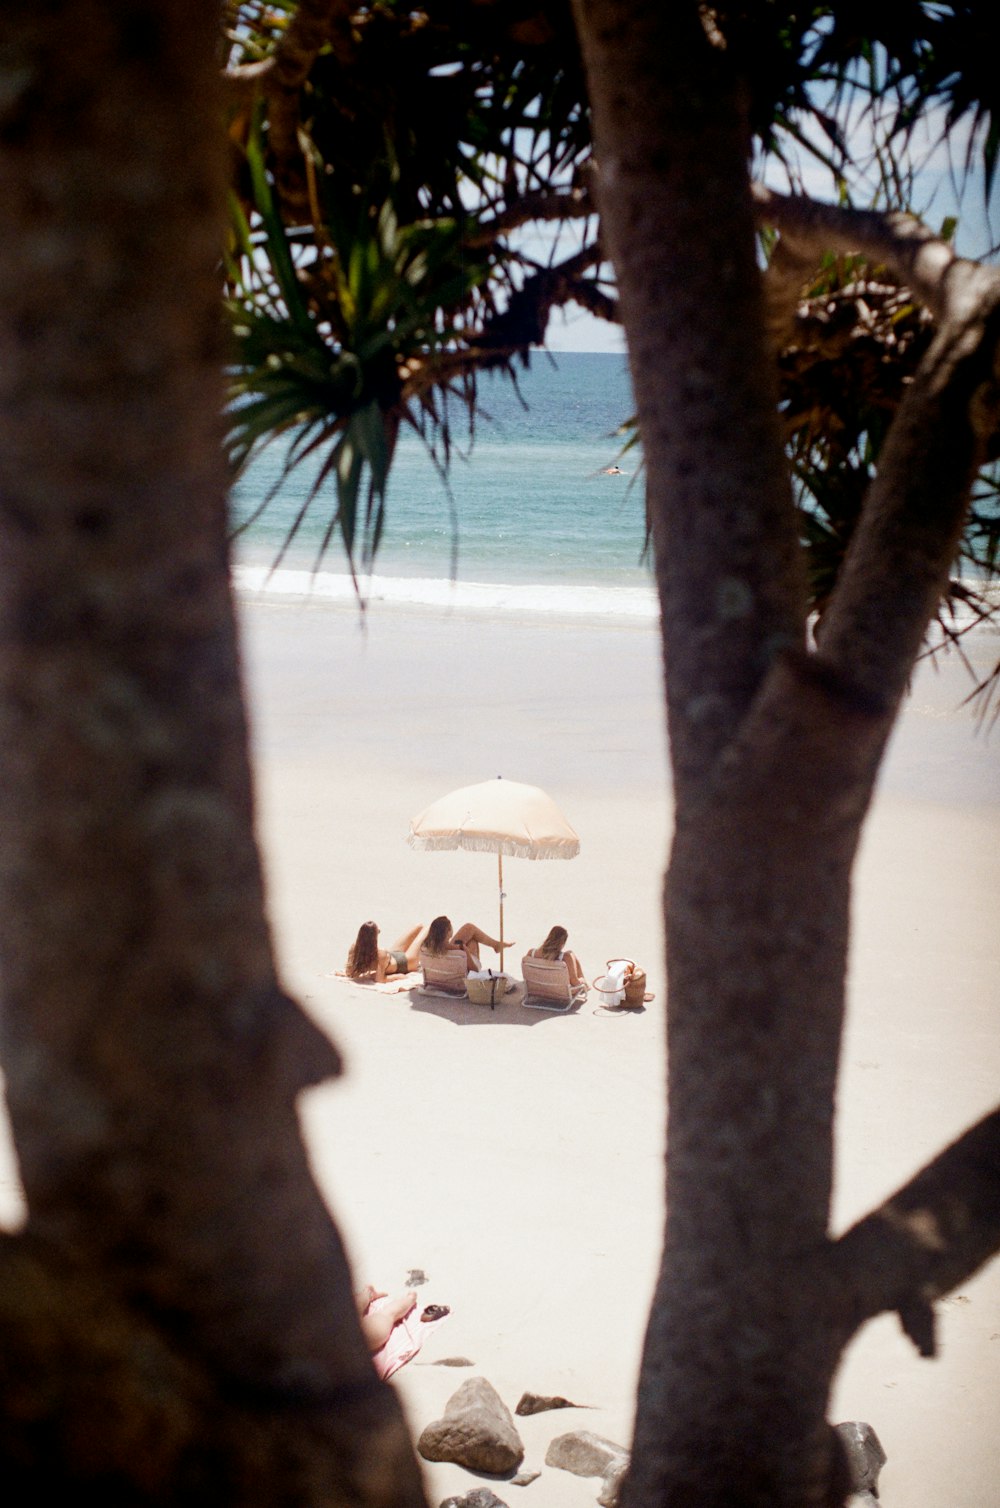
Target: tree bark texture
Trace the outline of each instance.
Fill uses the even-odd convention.
[[[898,1301],[917,1268],[914,1216],[904,1214],[907,1248],[873,1309],[860,1299],[828,1234],[835,1085],[845,1002],[851,868],[882,753],[926,626],[945,583],[980,449],[968,417],[971,395],[987,380],[993,345],[981,352],[969,331],[940,343],[901,416],[817,652],[809,645],[796,518],[780,442],[766,318],[756,257],[743,92],[728,55],[706,35],[699,6],[646,0],[574,0],[592,109],[602,239],[615,266],[643,446],[662,623],[668,729],[676,795],[676,827],[666,885],[668,1110],[664,1257],[644,1347],[632,1460],[622,1508],[819,1508],[844,1501],[848,1480],[825,1413],[834,1369],[860,1318]],[[855,1238],[855,1248],[871,1253],[894,1222],[889,1209]],[[994,1151],[996,1131],[988,1125],[974,1144]]]
[[[343,1246],[311,1178],[296,1116],[299,1090],[338,1071],[337,1052],[280,988],[265,917],[228,558],[220,429],[222,349],[218,273],[226,167],[216,64],[217,14],[201,0],[66,0],[16,8],[6,18],[0,141],[0,961],[3,1067],[29,1218],[22,1244],[4,1244],[5,1298],[0,1323],[20,1364],[5,1370],[5,1481],[115,1483],[130,1501],[277,1501],[416,1504],[423,1501],[414,1457],[393,1393],[377,1381],[358,1327]],[[81,1421],[107,1389],[111,1356],[134,1385],[116,1394],[130,1427],[97,1440]]]

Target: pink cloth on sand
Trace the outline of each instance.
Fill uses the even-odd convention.
[[[385,1344],[373,1354],[372,1359],[379,1377],[385,1380],[416,1356],[427,1336],[446,1320],[448,1315],[426,1323],[420,1320],[422,1306],[418,1301],[408,1315],[395,1324]],[[385,1295],[372,1302],[367,1312],[376,1313],[390,1301]]]

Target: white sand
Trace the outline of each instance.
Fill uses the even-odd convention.
[[[347,1053],[347,1077],[309,1095],[302,1114],[316,1173],[345,1235],[359,1281],[400,1289],[411,1266],[428,1273],[419,1299],[450,1304],[453,1314],[395,1379],[416,1435],[468,1376],[487,1376],[512,1410],[524,1390],[560,1395],[588,1407],[518,1419],[528,1468],[544,1472],[527,1496],[548,1508],[593,1504],[600,1483],[543,1467],[548,1441],[578,1427],[627,1443],[646,1311],[658,1261],[663,1209],[663,971],[659,897],[670,819],[656,630],[373,609],[364,635],[349,608],[258,601],[243,608],[258,769],[259,828],[284,979]],[[1000,728],[988,743],[957,704],[968,687],[954,661],[940,674],[922,670],[892,748],[859,863],[850,1010],[840,1098],[837,1228],[886,1195],[999,1098]],[[642,1014],[608,1018],[588,1006],[568,1019],[510,1007],[490,1010],[376,994],[333,977],[360,922],[373,916],[389,937],[440,912],[494,929],[497,913],[496,862],[487,854],[413,853],[405,843],[409,817],[446,790],[498,774],[545,786],[581,835],[581,856],[570,863],[505,863],[506,932],[519,943],[507,965],[560,921],[591,979],[619,952],[641,961],[657,998]],[[837,1384],[830,1417],[870,1421],[890,1456],[881,1481],[886,1508],[994,1508],[1000,1464],[1000,1262],[940,1306],[941,1359],[920,1361],[892,1318],[871,1324],[849,1353]],[[454,1465],[427,1466],[430,1503],[481,1483]],[[1000,650],[996,637],[977,641],[981,665]],[[513,1508],[523,1489],[490,1483]],[[449,1355],[470,1358],[471,1369],[433,1365]],[[0,1176],[0,1201],[13,1204],[13,1182]]]
[[[359,1280],[400,1289],[411,1266],[428,1273],[420,1302],[447,1302],[453,1314],[417,1359],[395,1375],[416,1435],[468,1376],[487,1376],[512,1411],[524,1390],[563,1396],[591,1409],[551,1412],[517,1421],[527,1451],[524,1469],[541,1469],[550,1439],[578,1427],[627,1442],[644,1321],[656,1269],[662,1213],[662,971],[659,890],[668,834],[656,637],[647,629],[599,629],[582,640],[577,627],[459,621],[434,615],[379,614],[362,637],[351,612],[270,606],[248,614],[248,658],[257,711],[262,828],[277,934],[288,981],[347,1053],[348,1077],[311,1095],[304,1116],[317,1171],[352,1251]],[[372,915],[389,936],[441,912],[496,930],[498,914],[496,861],[489,854],[415,853],[405,843],[409,819],[440,793],[497,774],[545,786],[581,834],[582,852],[573,862],[505,862],[506,934],[520,945],[506,961],[518,973],[521,952],[561,920],[592,979],[616,953],[634,956],[646,967],[656,999],[642,1015],[623,1019],[584,1011],[568,1019],[504,1005],[497,1012],[382,995],[323,975],[341,966],[358,924]],[[549,1469],[542,1484],[546,1508],[593,1502],[600,1483]],[[453,1465],[427,1467],[430,1502],[477,1486],[480,1479]],[[431,1365],[448,1355],[469,1358],[471,1369]],[[523,1489],[493,1484],[508,1501]]]
[[[663,983],[659,893],[670,822],[656,630],[462,617],[374,608],[365,635],[344,609],[256,604],[245,614],[260,763],[261,818],[279,948],[288,980],[347,1051],[348,1077],[312,1095],[304,1116],[318,1175],[345,1232],[359,1278],[397,1289],[412,1265],[429,1274],[420,1299],[450,1303],[454,1313],[417,1360],[396,1376],[416,1434],[468,1375],[487,1376],[512,1410],[523,1390],[562,1395],[592,1408],[519,1419],[528,1468],[545,1471],[530,1493],[551,1508],[594,1502],[599,1483],[543,1468],[549,1439],[582,1427],[628,1443],[633,1392],[662,1227]],[[958,705],[969,686],[954,658],[940,671],[922,670],[891,749],[859,863],[850,1013],[840,1098],[837,1223],[840,1228],[893,1190],[999,1098],[1000,728],[988,742]],[[586,1009],[566,1020],[521,1010],[477,1011],[378,995],[323,975],[340,966],[358,923],[371,915],[390,934],[439,912],[495,926],[496,866],[486,854],[413,853],[404,843],[409,818],[440,793],[497,774],[544,785],[581,834],[581,856],[568,864],[506,863],[507,934],[530,946],[560,920],[591,978],[619,951],[642,961],[657,999],[643,1014],[616,1020]],[[1000,1464],[1000,1262],[940,1306],[940,1360],[920,1360],[892,1317],[872,1323],[847,1355],[830,1415],[872,1422],[890,1456],[881,1481],[886,1508],[994,1508]],[[453,1465],[426,1468],[432,1504],[478,1481]],[[981,668],[1000,652],[997,636],[976,641]],[[467,1356],[475,1369],[434,1367],[435,1358]],[[499,1483],[500,1496],[514,1503],[520,1490]]]

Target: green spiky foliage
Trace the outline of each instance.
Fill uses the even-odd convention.
[[[424,438],[444,474],[450,454],[452,413],[475,422],[477,373],[493,367],[513,371],[543,339],[548,308],[568,296],[601,299],[594,226],[561,262],[558,239],[544,266],[514,241],[514,232],[538,218],[585,221],[577,178],[589,146],[582,86],[568,6],[554,7],[551,20],[512,17],[509,7],[432,6],[420,12],[385,3],[354,7],[347,30],[325,37],[292,95],[269,81],[234,107],[230,133],[236,155],[226,306],[234,339],[228,454],[237,472],[277,435],[292,435],[284,473],[308,460],[317,463],[314,482],[285,547],[315,500],[329,510],[323,548],[338,530],[351,562],[371,563],[382,532],[387,473],[401,425],[411,425]],[[296,20],[305,6],[234,7],[229,14],[232,74],[294,50]]]
[[[918,3],[914,0],[879,7],[853,0],[823,9],[822,35],[813,59],[813,67],[827,71],[841,91],[849,85],[866,90],[873,102],[889,101],[891,137],[899,146],[906,143],[918,122],[934,111],[940,112],[939,143],[944,143],[959,124],[967,127],[966,144],[959,171],[983,167],[986,195],[992,192],[1000,143],[1000,98],[995,65],[1000,39],[1000,12],[990,0],[973,0],[969,3]]]
[[[401,415],[406,377],[445,359],[460,337],[459,310],[488,272],[482,260],[465,254],[456,220],[440,218],[401,225],[390,199],[373,212],[359,203],[325,205],[327,180],[319,162],[314,191],[321,211],[322,238],[303,245],[282,221],[265,167],[258,119],[245,140],[255,228],[235,197],[231,206],[236,246],[228,261],[227,309],[236,347],[227,438],[231,466],[238,473],[264,446],[280,435],[291,435],[285,472],[309,460],[318,461],[310,491],[286,542],[286,550],[311,504],[333,484],[337,507],[330,513],[323,550],[338,527],[350,560],[372,560],[382,531],[386,482]],[[442,310],[457,311],[449,324]]]

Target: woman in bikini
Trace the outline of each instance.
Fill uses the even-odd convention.
[[[466,959],[466,972],[479,971],[481,967],[479,945],[485,945],[499,953],[502,944],[473,923],[466,923],[453,932],[449,917],[439,916],[431,922],[422,945],[428,953],[438,956],[461,950]],[[508,948],[514,946],[512,942],[504,940],[503,947]]]
[[[368,983],[383,983],[392,976],[414,972],[419,969],[419,952],[429,929],[418,925],[405,934],[388,950],[379,947],[379,928],[372,920],[362,924],[347,957],[346,974],[353,979]]]
[[[538,948],[530,950],[528,956],[566,962],[571,988],[581,985],[586,989],[590,988],[575,954],[565,949],[568,938],[567,930],[560,926],[554,926]]]

